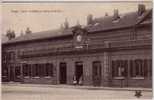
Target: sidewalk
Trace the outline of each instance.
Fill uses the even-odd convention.
[[[4,82],[6,83],[2,83],[2,87],[3,85],[6,86],[4,85],[11,86],[15,86],[30,87],[41,87],[39,86],[44,87],[50,88],[48,87],[57,88],[69,88],[80,89],[95,90],[105,90],[120,91],[132,91],[139,90],[148,92],[152,92],[152,88],[142,88],[136,87],[138,88],[134,87],[128,87],[130,88],[126,87],[121,87],[123,88],[119,87],[105,87],[99,86],[101,87],[87,86],[83,86],[75,85],[77,86],[71,85],[63,85],[59,84],[55,85],[43,84],[23,84],[15,82]]]

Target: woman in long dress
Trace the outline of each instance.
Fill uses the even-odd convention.
[[[77,83],[76,76],[74,74],[73,79],[73,85],[76,85]]]
[[[81,76],[79,80],[79,85],[82,85],[83,83],[83,77]]]

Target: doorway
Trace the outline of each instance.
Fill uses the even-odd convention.
[[[93,69],[92,67],[93,75],[93,85],[96,86],[100,86],[101,84],[101,62],[97,61],[96,61],[94,62],[93,63],[93,67],[92,65]]]
[[[21,70],[20,66],[15,66],[15,77],[14,77],[16,82],[20,82],[21,80]]]
[[[15,74],[15,70],[14,66],[10,66],[10,70],[9,81],[14,81],[15,80],[15,76],[14,78]]]
[[[82,76],[83,78],[83,63],[81,62],[76,62],[75,67],[75,73],[77,84],[79,84],[79,81]]]
[[[20,66],[16,66],[12,65],[11,67],[10,65],[10,72],[9,77],[9,81],[18,82],[22,81],[21,80],[21,70]]]
[[[60,84],[66,84],[67,82],[67,68],[66,63],[60,63],[60,76],[59,74],[60,78],[59,76],[60,82]]]

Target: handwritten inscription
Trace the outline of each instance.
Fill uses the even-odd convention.
[[[13,13],[57,13],[64,12],[61,10],[57,10],[59,9],[53,10],[35,10],[37,9],[31,10],[18,10],[14,9],[10,11]]]

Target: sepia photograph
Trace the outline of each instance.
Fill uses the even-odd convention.
[[[2,100],[139,100],[152,100],[153,96],[152,91],[153,84],[152,57],[152,43],[153,5],[153,1],[88,1],[78,1],[74,2],[68,1],[51,2],[47,1],[37,2],[27,1],[23,2],[11,1],[4,1],[0,4],[2,8],[1,13],[2,20],[1,27],[1,88],[2,92],[1,96]]]

